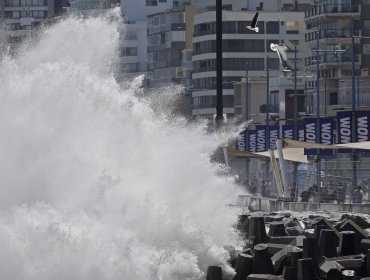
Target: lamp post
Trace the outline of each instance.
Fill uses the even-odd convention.
[[[267,55],[266,60],[266,80],[267,78],[266,84],[267,88],[266,89],[266,118],[265,123],[266,121],[266,133],[265,137],[266,141],[266,150],[269,150],[270,146],[270,142],[269,116],[270,103],[269,94],[269,70],[270,72],[269,65],[269,55]],[[268,179],[269,175],[269,160],[266,160],[266,179]]]
[[[216,0],[216,120],[215,118],[216,124],[216,128],[219,128],[223,123],[223,103],[222,80],[222,0]]]
[[[245,104],[246,112],[245,110],[246,118],[246,122],[248,122],[250,113],[250,105],[249,88],[249,65],[247,61],[246,64],[246,89],[245,94],[246,92]],[[249,158],[246,158],[246,176],[249,180],[249,168],[250,162]]]
[[[354,28],[354,17],[352,16],[351,20],[352,48],[351,52],[352,52],[351,56],[352,72],[352,121],[351,138],[351,142],[353,143],[357,141],[356,136],[356,103],[355,82],[355,44],[354,37],[355,39]],[[352,185],[354,189],[357,185],[357,164],[358,156],[356,152],[356,150],[352,150]]]
[[[297,94],[297,44],[294,44],[294,140],[298,140],[298,126],[297,128],[298,113]]]
[[[316,73],[317,77],[316,84],[316,100],[317,104],[316,113],[316,143],[320,143],[320,135],[321,131],[320,126],[320,83],[319,85],[320,79],[320,62],[319,43],[319,39],[320,35],[318,30],[316,33]],[[321,168],[320,149],[317,149],[317,185],[319,189],[319,200],[320,202],[320,198]]]

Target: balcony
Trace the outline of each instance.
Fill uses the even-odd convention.
[[[321,5],[316,5],[311,8],[306,10],[305,13],[305,18],[308,19],[313,19],[320,16],[337,17],[345,16],[360,15],[360,9],[359,5],[351,4],[337,4],[331,5],[319,4]]]
[[[319,36],[319,40],[325,40],[324,44],[329,42],[327,41],[334,42],[346,40],[351,40],[351,29],[327,29],[325,30],[316,31],[310,32],[305,34],[305,41],[308,42],[316,41],[317,37],[318,36]],[[354,33],[355,36],[361,36],[361,31],[359,30],[355,30]],[[360,41],[358,37],[354,39],[358,41]]]
[[[351,55],[347,53],[340,53],[336,54],[320,54],[319,57],[319,62],[321,66],[324,64],[331,64],[331,66],[336,66],[334,65],[342,66],[343,63],[350,63],[352,62]],[[305,66],[310,66],[318,64],[317,63],[316,56],[317,55],[306,58],[305,59]],[[360,62],[360,55],[355,55],[354,60],[355,64]]]

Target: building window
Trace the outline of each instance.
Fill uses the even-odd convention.
[[[157,6],[158,5],[157,0],[146,0],[146,6]]]
[[[17,19],[20,18],[20,12],[13,12],[13,18]]]
[[[137,54],[137,48],[135,47],[125,47],[121,49],[121,56],[136,56]]]
[[[370,20],[368,19],[366,20],[364,20],[364,29],[368,30],[369,28],[370,30]]]
[[[159,3],[166,3],[168,1],[166,0],[159,0]]]
[[[276,21],[272,22],[266,22],[266,34],[279,34],[279,22],[275,22]]]

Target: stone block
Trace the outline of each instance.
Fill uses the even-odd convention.
[[[252,241],[254,245],[261,243],[265,243],[267,240],[266,230],[265,228],[264,217],[262,216],[251,216],[250,218],[248,232],[248,238]]]
[[[266,244],[258,244],[254,246],[253,269],[253,273],[260,274],[274,274],[274,270],[271,258],[271,256],[268,251],[268,248]]]
[[[271,237],[286,236],[285,227],[283,222],[274,221],[276,222],[271,222],[269,226],[269,236]]]
[[[297,263],[297,279],[300,280],[315,280],[315,273],[313,267],[312,260],[309,258],[305,258],[303,259],[299,259]]]
[[[344,231],[340,232],[340,239],[338,253],[339,256],[353,255],[357,253],[356,247],[355,232],[351,231]]]
[[[329,258],[338,256],[337,255],[337,251],[338,243],[337,237],[334,230],[328,229],[322,229],[320,233],[320,236],[318,244],[319,250],[322,256],[329,257]]]
[[[319,274],[322,278],[333,280],[336,280],[341,278],[341,271],[345,268],[338,263],[339,262],[333,261],[325,261],[320,265],[320,269]]]
[[[247,276],[253,272],[253,257],[250,255],[242,253],[239,253],[239,255],[236,262],[236,266],[235,269],[236,273],[233,279],[234,280],[245,280]]]
[[[218,266],[208,266],[207,271],[207,273],[206,280],[222,280],[222,268]]]
[[[280,276],[278,276],[270,274],[251,274],[245,279],[250,280],[283,280],[285,279]]]

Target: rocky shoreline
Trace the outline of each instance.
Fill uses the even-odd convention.
[[[370,280],[370,215],[322,211],[300,213],[288,211],[283,212],[262,212],[244,213],[239,216],[236,228],[244,239],[244,245],[243,249],[237,249],[232,246],[224,246],[230,256],[229,263],[236,270],[232,280],[255,280],[259,279],[280,280],[307,280],[326,279],[330,280],[351,279]],[[207,272],[207,280],[222,280],[222,274],[221,267],[210,266]]]

